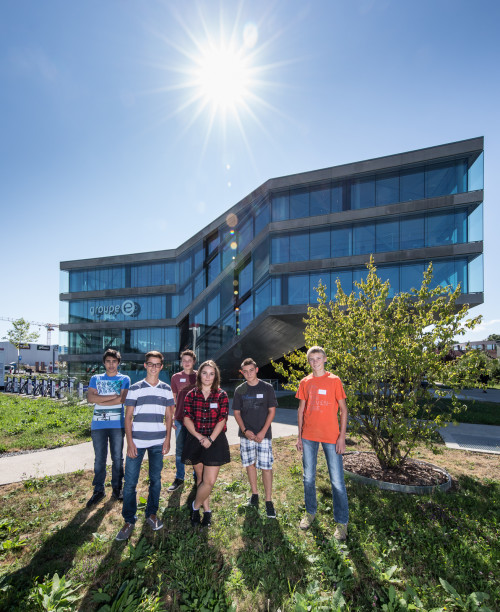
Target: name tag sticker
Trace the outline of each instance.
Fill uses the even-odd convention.
[[[218,408],[218,404],[216,403],[210,403],[210,408]]]
[[[181,378],[180,381],[181,382],[186,382],[186,379],[185,378]]]
[[[326,395],[327,393],[328,392],[324,389],[319,389],[318,392],[319,395]]]
[[[263,399],[264,395],[263,397],[263,394],[256,394],[256,398],[259,399]]]

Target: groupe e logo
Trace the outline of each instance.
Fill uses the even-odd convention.
[[[120,304],[91,306],[90,309],[90,315],[101,315],[105,314],[114,315],[118,315],[120,312],[124,315],[130,317],[137,317],[141,309],[139,304],[133,300],[127,299]]]

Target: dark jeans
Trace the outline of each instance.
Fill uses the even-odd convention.
[[[137,448],[137,458],[131,458],[127,455],[125,469],[125,482],[123,492],[123,502],[122,515],[126,523],[135,524],[136,520],[137,503],[136,488],[138,482],[142,461],[146,451],[148,452],[149,470],[149,491],[145,513],[147,518],[152,514],[156,515],[158,510],[161,487],[161,473],[163,465],[163,445],[159,444],[148,448]]]
[[[93,482],[94,492],[104,492],[105,485],[108,444],[109,439],[109,444],[112,462],[112,475],[111,480],[112,488],[121,489],[124,474],[123,465],[123,451],[124,429],[120,428],[105,428],[99,429],[91,430],[91,437],[93,444],[95,456],[94,469],[94,477]]]
[[[185,466],[181,459],[185,440],[187,431],[182,421],[175,420],[176,430],[175,428],[176,444],[176,478],[184,481],[185,475]]]

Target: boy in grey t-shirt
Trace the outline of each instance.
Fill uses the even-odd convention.
[[[277,518],[272,500],[272,469],[273,461],[271,424],[275,416],[277,403],[273,386],[257,378],[258,369],[257,365],[253,359],[247,358],[242,362],[240,371],[245,378],[246,382],[236,388],[232,406],[235,418],[239,426],[240,446],[242,465],[246,468],[252,492],[248,505],[258,508],[259,500],[257,485],[257,468],[261,469],[266,501],[266,513],[268,518]]]

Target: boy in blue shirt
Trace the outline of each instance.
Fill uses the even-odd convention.
[[[102,357],[106,373],[92,376],[87,393],[87,402],[95,404],[91,426],[91,436],[95,454],[93,486],[95,491],[86,504],[88,509],[97,503],[105,497],[105,484],[108,441],[112,460],[112,495],[114,499],[122,500],[123,464],[124,414],[123,404],[130,386],[130,378],[117,372],[122,357],[117,350],[107,349]]]

